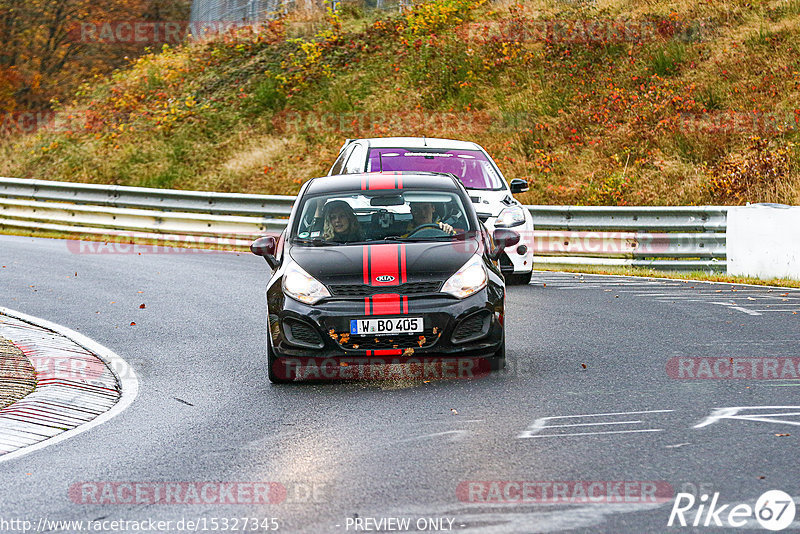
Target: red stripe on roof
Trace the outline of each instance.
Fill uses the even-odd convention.
[[[386,173],[380,173],[366,177],[367,185],[368,190],[396,189],[396,179],[393,175]]]

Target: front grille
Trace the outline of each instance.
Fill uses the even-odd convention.
[[[460,322],[454,331],[451,337],[454,343],[462,343],[483,337],[488,331],[488,320],[491,315],[487,312],[481,312],[470,316]]]
[[[292,344],[305,347],[314,348],[322,348],[324,345],[320,336],[313,326],[297,319],[288,318],[284,320],[284,332],[288,341]]]
[[[332,296],[343,297],[360,297],[371,296],[376,294],[389,292],[404,295],[431,293],[438,292],[442,282],[435,282],[424,282],[408,283],[395,286],[387,286],[375,287],[361,284],[345,285],[333,285],[329,286]]]
[[[420,334],[406,334],[375,336],[353,336],[337,339],[338,344],[344,349],[357,350],[388,349],[425,348],[433,346],[441,334],[441,330],[434,334],[430,329]]]

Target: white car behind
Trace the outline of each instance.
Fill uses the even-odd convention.
[[[522,236],[518,244],[507,248],[500,258],[500,265],[507,282],[527,284],[530,280],[533,264],[533,219],[528,210],[511,195],[527,191],[528,185],[525,180],[515,179],[508,183],[491,157],[480,145],[470,142],[434,138],[391,137],[385,138],[347,139],[328,174],[335,175],[370,172],[409,171],[422,171],[454,174],[461,180],[468,192],[478,215],[491,234],[495,228],[512,228]]]

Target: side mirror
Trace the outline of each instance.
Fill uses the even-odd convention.
[[[520,235],[515,231],[509,229],[502,228],[498,229],[495,229],[493,233],[494,248],[489,255],[493,260],[497,260],[501,255],[505,248],[518,244],[520,240]]]
[[[277,240],[272,236],[266,236],[258,239],[250,245],[250,249],[253,254],[264,257],[265,259],[272,269],[276,269],[278,262],[275,256],[275,252],[277,247]]]
[[[510,189],[512,194],[516,194],[525,192],[529,190],[529,186],[527,181],[523,179],[512,179],[510,183]]]

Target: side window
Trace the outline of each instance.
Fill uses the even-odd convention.
[[[335,175],[342,174],[345,161],[347,161],[347,157],[352,151],[352,145],[346,147],[339,156],[333,165],[330,171],[329,170],[329,175]]]
[[[348,160],[343,172],[347,174],[357,173],[361,173],[365,171],[366,159],[367,150],[365,146],[359,143],[354,148]]]

